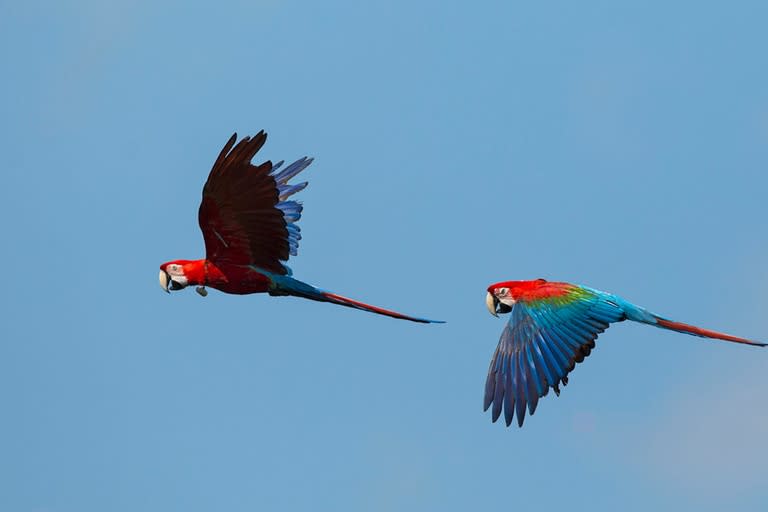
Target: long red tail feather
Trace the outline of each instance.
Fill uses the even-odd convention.
[[[766,346],[768,344],[754,341],[747,339],[734,336],[678,322],[676,322],[657,317],[657,324],[661,327],[680,332],[691,334],[697,336],[722,340],[756,346]]]
[[[414,317],[390,310],[367,304],[362,302],[329,292],[321,292],[321,295],[333,303],[367,311],[378,314],[400,319],[423,323],[445,323],[442,321],[438,321]]]

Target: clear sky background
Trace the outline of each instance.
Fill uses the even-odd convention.
[[[485,287],[499,280],[544,278],[574,281],[613,292],[671,318],[758,339],[768,339],[768,203],[768,67],[766,63],[768,2],[537,2],[347,1],[135,2],[5,0],[0,6],[0,129],[3,292],[0,337],[0,510],[18,512],[248,511],[687,510],[767,510],[768,351],[699,339],[639,325],[619,324],[601,336],[591,357],[576,369],[561,397],[547,396],[522,430],[493,424],[481,408],[486,369],[504,323],[485,311]],[[412,314],[449,320],[446,325],[418,325],[300,299],[160,292],[156,275],[163,260],[204,256],[196,216],[201,190],[212,162],[231,133],[252,134],[263,128],[270,134],[259,159],[317,158],[308,170],[300,256],[290,261],[297,277],[327,289]]]

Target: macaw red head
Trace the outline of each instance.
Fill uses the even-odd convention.
[[[511,290],[516,286],[516,281],[508,281],[494,284],[488,287],[487,291],[486,304],[490,313],[494,316],[511,312],[513,306],[516,301]]]
[[[168,294],[171,290],[176,291],[184,288],[190,284],[188,278],[185,274],[185,261],[181,260],[177,260],[163,263],[160,267],[159,279],[160,285]]]
[[[544,279],[537,279],[526,281],[507,281],[494,284],[488,287],[486,301],[487,306],[492,315],[496,316],[500,313],[503,314],[511,312],[512,308],[516,302],[522,299],[526,301],[532,299],[549,296],[552,294],[563,294],[562,287],[554,290],[550,289],[555,285],[564,283],[550,283]]]

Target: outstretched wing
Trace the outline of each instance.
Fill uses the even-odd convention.
[[[268,161],[256,166],[250,162],[266,140],[267,134],[262,131],[253,137],[245,137],[235,144],[238,135],[234,133],[221,151],[213,166],[203,190],[198,218],[205,242],[207,259],[217,264],[253,265],[280,275],[290,274],[290,270],[282,263],[287,261],[290,255],[296,255],[301,231],[295,223],[301,218],[302,204],[286,198],[306,187],[308,183],[288,184],[289,180],[303,170],[312,162],[311,158],[301,158],[278,173],[282,161],[274,166]]]
[[[591,353],[598,335],[608,328],[610,323],[624,320],[624,311],[609,296],[593,290],[566,284],[567,288],[562,294],[552,297],[521,300],[514,305],[491,362],[485,387],[484,411],[492,405],[492,421],[497,421],[503,409],[507,427],[511,424],[516,412],[519,427],[523,425],[526,407],[532,416],[536,410],[539,398],[545,396],[551,387],[559,396],[561,383],[567,386],[569,373]]]

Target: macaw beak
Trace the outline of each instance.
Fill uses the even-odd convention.
[[[499,300],[492,294],[489,291],[486,298],[486,304],[489,311],[493,316],[498,317],[497,308]]]
[[[166,293],[170,293],[169,288],[170,276],[165,271],[161,270],[160,269],[159,278],[159,282],[161,287]]]

